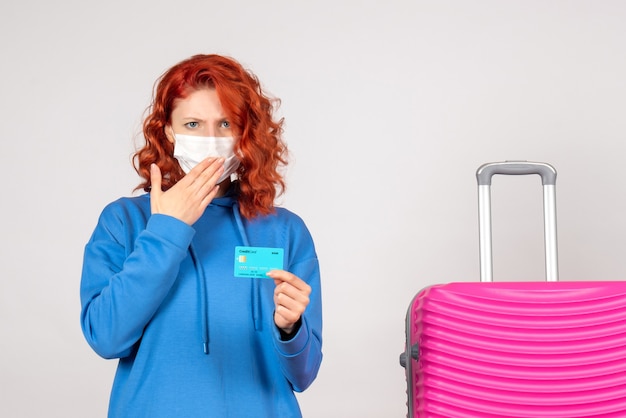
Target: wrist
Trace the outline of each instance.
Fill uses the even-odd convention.
[[[291,339],[299,331],[302,321],[300,317],[297,322],[288,327],[286,327],[282,328],[277,326],[278,329],[280,333],[281,340],[283,341],[287,341]]]

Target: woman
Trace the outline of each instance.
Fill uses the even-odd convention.
[[[311,236],[301,218],[285,209],[274,207],[275,194],[284,190],[284,182],[277,169],[286,163],[287,150],[281,138],[282,120],[274,121],[272,102],[263,93],[257,78],[232,59],[216,55],[196,55],[174,66],[158,79],[152,104],[144,124],[145,146],[135,154],[135,166],[143,181],[139,187],[150,193],[115,201],[105,208],[85,249],[81,287],[81,326],[88,343],[102,358],[120,358],[109,403],[109,417],[301,417],[294,393],[304,390],[314,381],[321,363],[322,323],[319,266]],[[249,266],[259,276],[270,267],[265,277],[250,277],[245,255],[258,252],[273,252],[272,266]]]

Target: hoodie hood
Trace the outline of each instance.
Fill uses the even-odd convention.
[[[201,304],[200,308],[201,316],[203,344],[203,349],[205,354],[209,354],[209,329],[208,306],[209,304],[206,283],[206,273],[199,259],[192,243],[189,249],[191,257],[198,274]],[[247,235],[237,199],[238,195],[238,189],[236,183],[233,183],[225,195],[221,197],[215,198],[211,201],[210,205],[226,207],[231,209],[243,246],[251,246]],[[255,331],[261,331],[261,301],[260,288],[258,280],[251,280],[251,295],[252,315]]]

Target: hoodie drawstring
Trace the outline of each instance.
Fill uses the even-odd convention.
[[[191,258],[195,268],[198,273],[198,284],[200,293],[201,305],[200,309],[203,350],[205,354],[209,354],[209,305],[206,280],[206,275],[193,244],[190,244],[189,250]],[[252,302],[252,315],[255,331],[260,331],[262,322],[261,319],[261,292],[259,280],[252,280],[251,298]],[[236,201],[232,207],[233,214],[235,219],[240,236],[245,246],[250,246],[250,245],[239,210],[239,206]]]
[[[206,276],[203,267],[198,258],[193,244],[190,244],[189,250],[191,258],[195,268],[198,273],[198,277],[201,303],[200,311],[202,334],[203,348],[204,354],[209,354],[209,332],[208,309],[208,298],[206,286]]]
[[[252,303],[252,314],[255,331],[261,330],[261,292],[259,284],[259,280],[252,280],[252,293],[251,297]],[[235,202],[232,208],[240,235],[245,246],[250,246],[248,238],[246,234],[242,219],[240,214],[238,202]]]

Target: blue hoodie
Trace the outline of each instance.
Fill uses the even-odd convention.
[[[86,339],[95,352],[107,359],[120,358],[110,398],[109,417],[183,417],[302,417],[294,394],[307,388],[316,377],[322,358],[322,322],[319,266],[312,239],[303,221],[296,215],[279,207],[274,214],[247,220],[240,216],[236,198],[231,195],[214,199],[200,219],[192,227],[170,216],[150,213],[150,199],[148,194],[138,197],[122,198],[110,204],[103,210],[96,228],[85,249],[81,286],[81,326]],[[235,245],[284,248],[285,269],[306,281],[312,288],[310,303],[303,315],[299,331],[286,342],[273,322],[273,280],[234,277]]]

